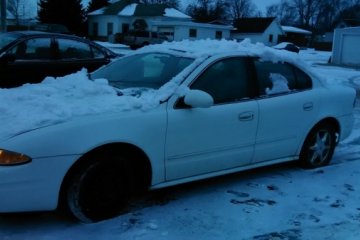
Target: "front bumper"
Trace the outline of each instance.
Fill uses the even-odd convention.
[[[34,159],[28,164],[13,166],[0,166],[0,213],[11,212],[42,211],[56,209],[58,202],[61,184],[68,170],[79,157],[78,155],[73,155],[69,156],[62,156]]]

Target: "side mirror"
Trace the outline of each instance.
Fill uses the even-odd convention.
[[[214,105],[214,101],[212,97],[212,96],[205,92],[200,90],[191,90],[185,94],[184,99],[184,103],[194,108],[208,108]]]

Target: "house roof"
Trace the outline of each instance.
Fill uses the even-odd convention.
[[[140,4],[136,6],[136,9],[134,13],[134,16],[139,16],[137,17],[144,16],[163,16],[165,13],[166,5],[162,4]]]
[[[287,33],[294,33],[307,35],[311,35],[313,33],[310,31],[299,28],[291,26],[281,26],[284,32]]]
[[[103,15],[117,15],[127,6],[134,3],[140,3],[136,0],[123,0],[116,2],[109,5],[103,9]]]
[[[173,8],[169,8],[164,4],[145,4],[141,3],[137,0],[121,0],[108,5],[108,6],[92,12],[88,15],[116,15],[123,16],[148,17],[152,17],[161,16],[177,18],[190,18],[189,16]]]
[[[235,28],[234,32],[239,33],[263,33],[270,25],[275,19],[274,17],[267,18],[263,18],[257,17],[255,18],[241,18],[234,20],[234,28]]]
[[[6,10],[6,19],[11,20],[11,19],[15,19],[15,16],[8,10]]]

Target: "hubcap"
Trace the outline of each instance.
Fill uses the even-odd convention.
[[[314,165],[320,165],[327,160],[330,151],[331,145],[331,136],[328,131],[322,130],[324,131],[318,131],[316,134],[316,138],[314,144],[309,148],[310,150],[310,162]]]

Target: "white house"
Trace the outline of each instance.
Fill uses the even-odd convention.
[[[360,40],[360,27],[350,27],[352,28],[335,29],[334,37],[333,41],[332,58],[332,62],[336,64],[349,65],[356,66],[360,66],[360,50],[359,46]]]
[[[193,21],[149,21],[152,25],[152,31],[162,32],[166,34],[170,40],[180,41],[181,40],[188,39],[192,40],[199,39],[230,39],[230,32],[233,28],[232,26],[226,25],[209,24],[192,22]]]
[[[235,39],[239,41],[248,38],[254,43],[259,42],[266,44],[264,45],[272,46],[278,43],[279,36],[284,35],[284,31],[276,19],[277,18],[241,18],[234,21],[234,29],[231,33],[231,38]]]
[[[125,33],[135,28],[136,23],[142,22],[142,23],[148,31],[162,32],[171,40],[194,39],[213,38],[229,38],[232,26],[226,25],[193,23],[191,17],[173,8],[169,8],[162,4],[142,4],[135,0],[121,0],[113,3],[106,7],[90,13],[88,17],[89,29],[89,35],[95,38],[101,38],[106,39],[110,36],[117,33]]]

